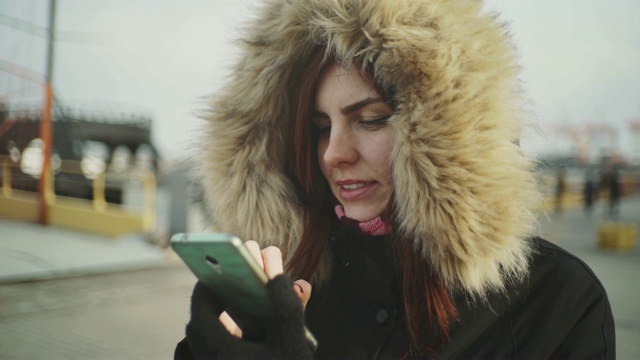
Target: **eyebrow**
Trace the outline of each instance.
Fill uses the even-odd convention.
[[[364,107],[371,104],[376,103],[386,103],[383,99],[379,97],[369,97],[349,105],[339,110],[343,115],[347,115]],[[328,115],[323,112],[313,111],[311,116],[326,117]]]

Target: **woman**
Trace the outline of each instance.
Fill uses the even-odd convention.
[[[321,359],[386,358],[615,358],[613,321],[605,290],[589,268],[573,256],[534,235],[534,210],[540,204],[531,162],[518,147],[521,123],[514,54],[504,30],[492,14],[483,14],[481,2],[464,0],[268,0],[244,37],[242,57],[229,84],[214,101],[202,145],[204,152],[200,173],[212,212],[214,229],[257,240],[246,243],[272,279],[268,285],[277,320],[260,325],[260,335],[246,327],[242,336],[223,311],[226,307],[198,283],[194,291],[187,336],[176,348],[176,358],[316,358]],[[303,335],[305,324],[319,341],[314,352]]]

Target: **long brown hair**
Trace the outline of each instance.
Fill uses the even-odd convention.
[[[315,50],[301,76],[294,102],[293,150],[289,162],[289,175],[296,185],[305,212],[304,217],[305,225],[302,238],[288,265],[288,270],[297,276],[307,279],[314,279],[323,254],[331,226],[337,219],[331,208],[331,194],[320,170],[317,158],[318,137],[312,126],[311,118],[318,80],[323,70],[336,61],[326,56],[324,48],[320,47]],[[412,248],[412,239],[402,238],[392,233],[394,252],[397,261],[406,319],[411,341],[407,354],[420,355],[431,353],[435,344],[421,344],[420,337],[430,324],[438,326],[439,340],[440,344],[446,340],[452,323],[458,319],[458,313],[453,300],[437,271],[431,267],[425,259],[415,253]],[[363,79],[370,80],[372,85],[394,109],[395,100],[389,92],[376,85],[373,67],[364,68]],[[393,228],[397,229],[391,200],[384,215],[392,224]]]

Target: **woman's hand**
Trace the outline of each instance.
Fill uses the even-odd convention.
[[[256,241],[250,240],[245,242],[245,246],[259,265],[265,272],[270,280],[283,273],[283,263],[281,251],[278,247],[272,246],[261,249],[259,245]],[[302,303],[303,311],[310,298],[312,287],[307,281],[300,279],[293,282],[293,289]],[[220,321],[231,334],[239,338],[242,338],[242,331],[225,311],[219,317]]]

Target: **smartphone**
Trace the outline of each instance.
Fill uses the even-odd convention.
[[[267,293],[265,285],[269,279],[264,271],[257,263],[238,237],[226,233],[194,234],[181,233],[172,236],[170,244],[173,249],[201,282],[215,292],[215,294],[234,307],[238,311],[246,315],[251,315],[263,318],[273,317],[273,313]]]
[[[275,317],[265,286],[269,280],[266,274],[247,249],[240,238],[231,234],[223,233],[179,233],[172,236],[170,244],[173,249],[201,282],[212,290],[230,306],[228,313],[238,324],[243,329],[243,324],[239,321],[243,318],[252,318],[267,319]],[[305,326],[305,334],[314,350],[317,346],[317,341]],[[237,316],[239,312],[243,316]]]

